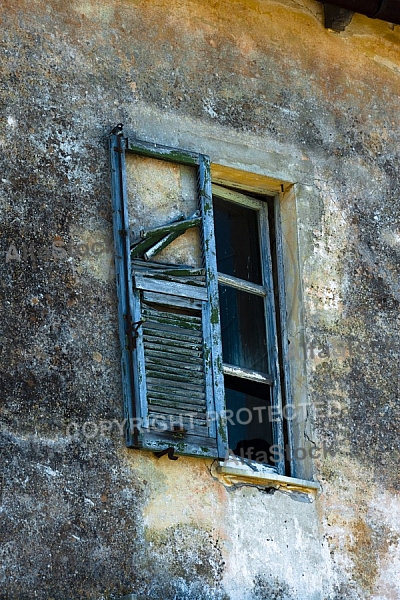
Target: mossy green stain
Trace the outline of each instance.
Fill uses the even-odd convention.
[[[225,424],[222,418],[219,418],[218,427],[218,432],[223,442],[226,443],[227,441],[227,437]]]
[[[216,306],[212,308],[210,317],[210,321],[212,325],[217,325],[219,322],[219,310]]]
[[[185,444],[183,442],[179,442],[179,443],[174,444],[176,452],[184,453],[185,449]]]
[[[127,151],[132,152],[139,155],[154,158],[159,158],[167,161],[174,162],[181,164],[190,165],[194,166],[198,164],[198,157],[176,149],[171,149],[155,148],[154,150],[141,147],[142,146],[136,146],[132,143],[130,143]]]
[[[208,278],[209,282],[214,281],[216,279],[214,271],[211,268],[207,270]]]
[[[204,361],[207,367],[210,368],[211,368],[211,349],[206,345],[205,344],[203,351]]]

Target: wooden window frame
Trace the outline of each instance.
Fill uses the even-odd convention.
[[[210,159],[204,155],[150,143],[123,136],[122,127],[117,126],[110,135],[110,145],[116,274],[119,314],[119,334],[122,352],[122,378],[126,432],[126,443],[128,447],[141,448],[163,453],[173,449],[168,454],[171,459],[174,453],[225,459],[229,454],[224,399],[223,374],[229,372],[229,366],[222,366],[222,359],[218,295],[218,280],[223,281],[225,276],[217,274],[212,211],[212,189]],[[139,319],[133,289],[125,159],[126,152],[142,156],[196,167],[199,179],[199,193],[203,235],[206,239],[204,256],[207,284],[209,319],[211,326],[210,334],[212,345],[214,409],[218,419],[215,426],[216,444],[214,449],[199,449],[184,443],[181,436],[169,432],[161,436],[142,435],[135,423],[144,417],[143,395],[139,390],[140,375],[135,356],[135,338],[138,334]],[[272,288],[272,264],[263,265],[264,281],[258,292],[265,295],[266,317],[271,355],[275,358],[271,361],[273,381],[273,404],[282,416],[281,383],[283,383],[286,402],[290,404],[290,377],[286,357],[287,353],[285,329],[286,315],[283,276],[283,258],[280,235],[279,218],[279,202],[275,200],[273,209],[276,226],[276,259],[277,279],[279,288],[278,301],[279,323],[281,335],[280,346],[278,350],[277,325]],[[274,444],[291,448],[293,444],[290,422],[284,439],[282,417],[274,425]],[[225,182],[216,176],[214,190],[219,194],[224,193],[232,199],[236,193],[220,188]],[[278,474],[285,475],[285,462],[282,458],[275,466]],[[260,227],[260,241],[262,245],[269,243],[265,233],[265,227]],[[241,281],[233,282],[231,277],[229,282],[242,290],[247,286]],[[236,186],[241,194],[245,194],[247,186],[240,183]],[[261,206],[261,201],[249,198],[248,202]],[[291,474],[294,470],[293,458],[290,454]],[[250,373],[242,372],[242,376],[256,377]],[[253,292],[258,293],[254,284],[249,284]],[[261,210],[262,218],[267,226],[265,213]]]
[[[257,198],[246,195],[246,190],[236,191],[214,183],[212,187],[213,198],[220,198],[229,203],[236,204],[256,211],[258,219],[258,230],[261,268],[262,268],[262,285],[250,282],[218,272],[218,282],[241,291],[261,297],[264,305],[265,327],[269,372],[265,373],[254,371],[223,363],[224,375],[229,375],[270,386],[271,394],[271,407],[274,417],[272,421],[273,437],[273,446],[280,449],[285,447],[284,436],[284,425],[282,417],[282,405],[281,382],[276,311],[273,276],[273,268],[270,249],[270,239],[268,211],[276,207],[268,206],[266,199]],[[278,451],[275,456],[280,458],[273,464],[279,474],[285,474],[285,462],[284,453]],[[277,273],[278,281],[282,278]]]

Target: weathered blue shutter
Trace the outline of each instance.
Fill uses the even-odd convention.
[[[214,457],[225,457],[227,449],[227,439],[224,415],[224,395],[215,250],[209,160],[203,156],[124,138],[120,129],[111,134],[112,191],[113,199],[117,286],[119,307],[120,336],[122,347],[122,373],[127,445],[162,452]],[[158,228],[149,232],[147,239],[134,247],[131,258],[129,235],[125,165],[125,152],[196,166],[198,175],[199,215],[178,224]],[[200,226],[202,235],[203,269],[197,269],[151,262],[140,257],[147,251],[146,259],[179,235],[178,231],[190,226]]]

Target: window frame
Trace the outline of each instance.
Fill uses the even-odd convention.
[[[226,202],[251,209],[257,212],[258,238],[262,279],[262,284],[257,284],[218,272],[217,273],[219,283],[247,293],[256,295],[263,298],[266,341],[269,372],[264,374],[256,370],[252,371],[222,362],[224,374],[270,385],[271,398],[273,441],[273,447],[284,448],[284,425],[282,417],[282,405],[281,382],[274,286],[271,253],[268,211],[275,208],[275,201],[273,207],[268,206],[267,198],[263,199],[247,196],[245,190],[235,191],[217,184],[212,184],[212,190],[213,198],[220,198]],[[280,459],[273,464],[279,474],[285,474],[285,457],[279,452]],[[279,273],[276,274],[279,280]]]
[[[221,368],[221,341],[219,327],[218,279],[217,275],[212,216],[212,189],[210,169],[210,159],[205,155],[184,151],[123,136],[122,127],[117,126],[110,136],[110,148],[112,179],[112,191],[114,211],[114,232],[119,313],[119,333],[122,350],[122,370],[124,405],[124,416],[128,425],[126,429],[126,443],[128,447],[145,447],[139,443],[137,430],[128,424],[137,419],[143,409],[137,403],[137,388],[135,380],[138,376],[132,355],[131,341],[127,342],[127,335],[136,335],[131,326],[135,324],[135,309],[131,291],[133,288],[130,257],[129,224],[127,205],[127,190],[125,154],[130,152],[137,155],[197,167],[202,184],[199,190],[200,196],[208,214],[203,223],[204,233],[211,241],[211,248],[206,254],[207,286],[210,304],[210,320],[215,322],[216,314],[218,323],[213,332],[214,351],[213,360],[215,364],[214,387],[223,384],[223,368]],[[279,313],[279,319],[281,331],[281,353],[278,348],[274,299],[268,301],[267,317],[268,329],[274,333],[269,339],[273,338],[274,372],[274,382],[273,389],[274,405],[279,408],[280,422],[275,426],[274,443],[290,449],[291,476],[295,475],[292,452],[293,440],[290,421],[287,433],[288,445],[284,443],[282,416],[281,377],[279,370],[279,355],[281,364],[286,403],[290,403],[290,377],[287,356],[287,344],[285,332],[286,315],[283,273],[283,259],[279,223],[279,201],[274,201],[274,216],[276,224],[276,262],[279,291],[276,309]],[[217,424],[218,438],[218,458],[226,457],[228,448],[226,433],[227,429],[224,415],[225,405],[219,401],[216,406],[219,420]],[[280,476],[285,474],[285,461],[281,460],[276,466]],[[263,265],[263,272],[272,278],[272,264],[266,270]],[[260,240],[263,244],[267,243],[265,235],[260,235]],[[246,187],[241,185],[238,191],[245,194]],[[151,444],[147,449],[156,450]],[[224,183],[217,180],[217,185]],[[214,316],[211,320],[211,312]]]

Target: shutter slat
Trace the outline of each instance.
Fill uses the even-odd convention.
[[[163,336],[161,339],[162,332],[155,334],[149,336],[146,332],[143,336],[144,340],[148,344],[148,348],[152,347],[156,350],[160,350],[161,351],[169,348],[171,352],[177,352],[179,348],[181,352],[190,356],[193,352],[197,356],[202,356],[202,348],[200,343],[189,342],[185,339],[182,338],[177,340],[171,339],[171,337]]]
[[[205,286],[205,276],[188,276],[170,275],[163,273],[146,272],[145,275],[146,279],[151,279],[164,282],[178,283],[180,285],[201,287]],[[141,276],[145,273],[141,273],[140,276]],[[140,280],[139,281],[139,285],[141,285]]]
[[[159,377],[147,377],[148,387],[150,389],[159,389],[159,390],[171,388],[173,391],[175,388],[178,394],[181,389],[181,393],[186,393],[186,397],[193,393],[197,395],[197,397],[205,397],[203,384],[197,385],[189,383],[186,381],[178,381],[175,379],[171,379]]]
[[[160,294],[156,292],[152,292],[144,290],[142,292],[143,301],[147,303],[153,303],[171,306],[187,308],[195,310],[201,310],[203,302],[201,300],[197,300],[193,298],[186,298],[172,295],[168,294]]]
[[[200,427],[207,427],[207,420],[205,416],[201,419],[201,413],[197,414],[189,410],[184,410],[172,408],[168,406],[156,405],[150,405],[149,410],[149,415],[167,414],[171,415],[175,417],[174,422],[175,424],[179,424],[181,422],[185,424],[192,423]]]
[[[189,398],[182,395],[180,396],[176,395],[174,402],[176,403],[179,402],[181,406],[186,405],[192,407],[196,411],[200,410],[204,410],[204,398],[198,398],[194,395],[191,394]],[[148,402],[153,401],[153,399],[156,404],[159,400],[160,403],[168,402],[172,406],[171,400],[171,396],[166,390],[159,391],[153,389],[148,391]]]
[[[159,323],[152,321],[154,322],[146,322],[143,328],[146,334],[161,335],[164,337],[169,337],[173,339],[181,339],[185,341],[193,340],[195,342],[202,343],[202,332],[198,330],[194,329],[180,327],[178,324],[174,325],[173,322],[169,323]]]
[[[171,380],[173,382],[181,382],[200,386],[201,388],[204,384],[204,372],[190,372],[186,370],[174,369],[167,369],[166,367],[160,366],[156,369],[154,366],[146,365],[146,374],[148,378],[158,378],[167,380]]]
[[[204,403],[203,401],[198,404],[192,404],[188,402],[184,402],[183,400],[178,403],[174,403],[180,407],[175,410],[181,410],[193,413],[197,416],[195,417],[200,419],[203,414],[206,420],[206,414],[204,411]],[[171,402],[169,397],[165,394],[165,398],[158,397],[154,394],[149,394],[148,399],[149,405],[156,406],[167,406],[171,407]]]
[[[147,346],[151,351],[151,355],[149,352],[149,361],[158,365],[160,361],[165,362],[166,365],[174,366],[178,361],[182,366],[182,368],[193,369],[197,369],[201,368],[202,362],[198,359],[203,357],[201,351],[197,353],[193,352],[186,354],[177,354],[171,353],[169,349],[166,347],[148,343]]]
[[[196,434],[198,435],[192,435],[189,433],[184,436],[184,439],[179,440],[179,453],[183,454],[199,456],[208,456],[215,459],[216,453],[216,440],[215,436]],[[169,446],[174,446],[174,436],[169,432],[161,431],[157,432],[153,432],[143,432],[141,439],[141,444],[143,448],[154,451],[163,450]]]
[[[182,355],[182,360],[188,362],[192,359],[197,361],[199,357],[202,357],[203,353],[199,345],[192,344],[174,343],[170,340],[167,339],[157,340],[157,337],[143,336],[143,338],[146,343],[146,348],[149,349],[154,350],[154,357],[157,353],[170,355],[170,357],[179,360],[180,355]],[[177,348],[180,348],[180,352],[175,355]]]
[[[202,382],[204,378],[204,371],[201,364],[197,364],[198,369],[188,369],[187,366],[181,366],[181,364],[177,362],[173,366],[165,364],[164,360],[156,362],[151,359],[150,355],[146,360],[146,372],[150,377],[152,372],[164,374],[168,379],[173,379],[176,377],[182,378],[188,381],[194,382],[198,381]]]
[[[178,343],[182,342],[197,345],[200,349],[202,346],[202,339],[201,332],[190,332],[177,327],[173,329],[161,326],[157,326],[157,324],[143,325],[144,335],[156,337],[158,339],[162,338],[168,340],[172,343],[174,342]]]
[[[170,431],[170,435],[177,440],[182,439],[183,441],[189,433],[193,436],[203,436],[207,435],[207,426],[205,425],[201,426],[193,422],[185,421],[178,421],[180,426],[182,422],[184,432],[173,431],[172,426],[177,423],[175,416],[168,413],[155,413],[151,415],[151,420],[154,421],[154,430],[158,429],[166,431]]]
[[[161,323],[171,324],[185,328],[201,330],[201,317],[197,316],[175,314],[167,311],[157,310],[144,304],[143,313],[147,322]]]
[[[207,300],[207,291],[204,286],[181,284],[175,282],[162,280],[154,278],[153,279],[139,275],[135,275],[135,285],[137,289],[163,293],[190,298],[194,298],[205,301]]]
[[[179,327],[183,329],[192,329],[195,331],[201,331],[201,319],[198,317],[194,317],[185,315],[183,319],[181,315],[176,315],[165,312],[150,310],[146,307],[143,311],[143,316],[146,321],[146,328],[153,324],[168,325],[172,325],[175,327]]]
[[[159,367],[169,369],[176,369],[178,364],[182,370],[189,371],[202,371],[203,367],[202,362],[193,360],[193,363],[181,362],[181,356],[174,356],[170,354],[166,354],[162,357],[160,357],[158,352],[152,353],[148,353],[147,360],[147,364],[153,368]],[[175,358],[177,360],[172,360]],[[157,356],[153,355],[156,354]]]

